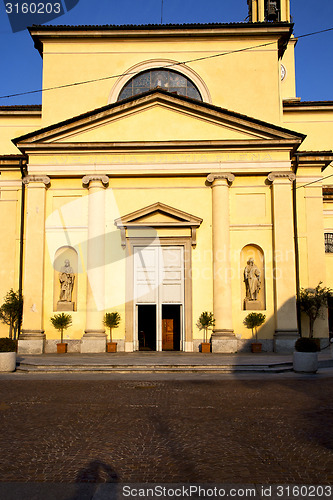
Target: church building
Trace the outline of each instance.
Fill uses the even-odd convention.
[[[243,320],[250,312],[260,312],[267,318],[257,332],[264,351],[291,352],[298,335],[308,335],[308,322],[297,312],[297,292],[302,288],[333,285],[333,101],[303,101],[296,95],[294,50],[298,40],[293,35],[289,0],[249,0],[249,19],[241,23],[75,26],[40,25],[29,28],[33,43],[43,60],[43,84],[42,105],[0,106],[0,166],[1,262],[0,299],[11,289],[22,291],[24,301],[19,353],[56,352],[59,334],[49,319],[62,311],[72,316],[72,324],[63,334],[69,352],[105,353],[108,331],[103,322],[106,312],[119,312],[122,321],[112,334],[118,351],[131,352],[141,350],[198,352],[204,336],[197,323],[202,312],[213,312],[215,323],[209,333],[212,352],[231,353],[250,351],[252,337]],[[333,313],[317,320],[315,336],[327,343]],[[8,336],[8,326],[1,325],[0,336]]]

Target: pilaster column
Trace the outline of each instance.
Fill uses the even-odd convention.
[[[274,235],[273,254],[273,271],[275,307],[275,325],[274,348],[276,352],[289,352],[293,350],[295,341],[298,336],[298,331],[296,305],[296,278],[295,255],[294,228],[294,220],[292,196],[292,182],[296,177],[294,173],[290,172],[276,172],[268,174],[268,179],[272,184],[272,198]]]
[[[215,326],[212,338],[212,348],[213,352],[235,352],[237,349],[237,342],[234,335],[232,319],[232,301],[231,278],[230,243],[229,204],[229,187],[235,179],[234,175],[230,173],[214,173],[208,175],[207,182],[211,184],[212,190],[212,224],[213,246],[213,309],[215,321]]]
[[[88,232],[87,255],[87,286],[86,309],[86,324],[85,333],[82,339],[81,352],[105,352],[106,338],[105,330],[103,324],[103,319],[105,311],[105,188],[108,184],[109,180],[108,176],[104,175],[85,175],[82,180],[84,186],[88,188]]]
[[[26,216],[25,249],[23,288],[23,295],[24,299],[23,310],[23,323],[18,345],[18,353],[42,354],[44,348],[44,343],[45,337],[43,325],[44,272],[44,252],[46,187],[50,185],[50,178],[46,176],[42,176],[28,175],[23,179],[23,183],[26,187]]]

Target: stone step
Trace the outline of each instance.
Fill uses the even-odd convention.
[[[50,364],[44,365],[40,364],[36,365],[28,363],[20,363],[17,367],[17,371],[24,372],[46,372],[53,373],[57,372],[61,373],[86,372],[113,373],[199,373],[220,373],[251,372],[279,373],[287,371],[292,371],[292,363],[286,363],[267,365],[246,365],[242,364],[214,365],[140,365],[104,365],[100,364],[96,365],[91,364],[80,365],[58,364],[54,365]]]

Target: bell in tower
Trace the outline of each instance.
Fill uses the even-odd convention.
[[[252,22],[290,22],[290,0],[247,0],[248,5],[249,9],[249,21]]]
[[[280,4],[279,0],[266,0],[265,3],[265,21],[271,21],[276,22],[280,20]]]

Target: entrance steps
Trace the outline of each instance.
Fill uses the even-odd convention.
[[[113,373],[123,374],[130,373],[141,373],[145,374],[154,373],[221,373],[228,374],[238,372],[282,373],[280,372],[292,371],[292,363],[287,363],[283,365],[273,366],[209,366],[148,366],[115,366],[117,367],[96,365],[86,366],[50,366],[22,365],[18,366],[16,371],[23,372],[54,373]]]
[[[137,373],[147,374],[152,373],[195,373],[228,374],[237,372],[278,373],[292,371],[293,367],[292,360],[292,355],[280,355],[271,353],[226,355],[220,354],[182,353],[147,353],[137,352],[139,353],[81,354],[77,353],[71,354],[58,354],[30,355],[18,356],[17,372],[54,373],[116,373],[120,374]],[[328,356],[319,354],[319,367],[325,367],[333,366],[333,360]]]

